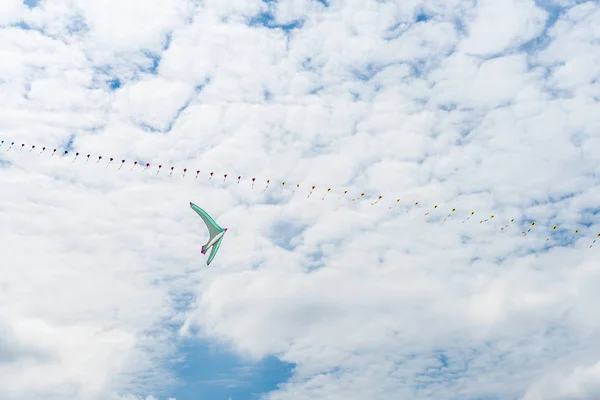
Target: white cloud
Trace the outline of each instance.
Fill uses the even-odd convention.
[[[544,378],[524,396],[525,400],[542,399],[586,399],[600,395],[600,377],[599,362],[592,365],[577,367],[566,374],[556,374]]]
[[[255,360],[272,354],[296,366],[293,378],[265,397],[274,399],[355,398],[465,398],[491,395],[501,398],[589,398],[597,393],[598,342],[596,248],[588,248],[600,226],[597,154],[600,150],[597,69],[599,9],[597,3],[565,4],[555,24],[544,31],[549,16],[532,2],[484,2],[473,7],[463,2],[310,2],[151,2],[142,6],[134,2],[100,3],[46,1],[31,9],[14,4],[3,9],[0,37],[0,136],[17,144],[11,152],[0,146],[0,241],[3,245],[0,266],[0,397],[8,399],[58,398],[97,399],[167,399],[175,385],[171,361],[177,358],[178,335],[197,335],[229,345],[242,356]],[[190,200],[199,204],[230,230],[214,263],[208,269],[200,252],[206,229],[187,207]],[[302,27],[288,31],[246,24],[261,13],[272,12],[274,26],[303,20]],[[129,170],[134,160],[152,165],[146,172]],[[73,152],[58,158],[73,134]],[[533,219],[538,223],[526,237],[520,234]],[[558,224],[559,232],[546,243],[551,225]],[[504,232],[499,231],[512,217],[518,220]],[[472,209],[477,212],[469,222],[461,223]],[[33,28],[26,31],[16,27],[21,21]],[[547,36],[521,49],[545,31]],[[441,222],[454,206],[458,212]],[[366,199],[351,201],[364,190]],[[317,190],[307,199],[312,184]]]
[[[482,62],[470,56],[460,53],[455,53],[444,61],[445,65],[438,71],[434,72],[431,77],[436,84],[435,88],[436,98],[441,104],[460,104],[464,107],[497,107],[519,99],[520,95],[529,85],[527,63],[525,55],[508,56],[489,60]]]
[[[576,90],[578,94],[597,98],[600,94],[600,84],[598,80],[597,64],[600,56],[597,51],[597,41],[600,34],[597,27],[600,20],[600,11],[595,3],[587,2],[572,8],[559,19],[554,27],[549,32],[551,38],[553,39],[546,50],[540,54],[540,60],[553,68],[549,84],[556,90]]]
[[[537,37],[543,30],[545,21],[548,16],[545,11],[537,7],[535,1],[511,0],[496,1],[492,0],[485,0],[477,3],[477,7],[471,11],[471,20],[467,27],[468,36],[461,44],[460,48],[462,52],[481,55],[493,55],[511,49]]]

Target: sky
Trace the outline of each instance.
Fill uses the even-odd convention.
[[[554,0],[278,0],[104,0],[0,0],[0,278],[0,399],[164,400],[443,399],[482,400],[579,400],[600,398],[599,243],[589,247],[600,230],[600,6],[597,1]],[[190,200],[206,210],[228,232],[211,266],[199,251],[208,238],[207,228],[189,206]]]

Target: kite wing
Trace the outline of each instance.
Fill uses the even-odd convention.
[[[207,262],[207,266],[215,256],[219,248],[223,238],[223,234],[226,230],[221,227],[203,210],[195,204],[190,202],[190,207],[202,218],[206,225],[209,231],[209,238],[206,244],[202,247],[202,251],[203,255],[212,245],[211,253]]]
[[[209,265],[212,261],[218,251],[224,236],[221,236],[213,246],[211,252],[207,261],[207,265]]]

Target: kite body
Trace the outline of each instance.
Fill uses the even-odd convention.
[[[206,212],[196,205],[190,201],[190,207],[202,218],[206,225],[209,231],[209,239],[207,243],[203,245],[201,250],[202,254],[206,254],[210,248],[211,250],[209,257],[207,261],[207,266],[211,263],[219,249],[220,246],[227,228],[221,228]]]

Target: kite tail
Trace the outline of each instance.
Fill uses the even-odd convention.
[[[469,216],[469,217],[462,221],[462,223],[464,223],[468,221],[474,214],[476,212],[472,211]]]
[[[379,203],[378,202],[382,199],[382,196],[379,196],[377,200],[375,202],[371,202],[371,205],[375,205]]]
[[[552,229],[552,233],[546,238],[546,242],[548,242],[553,236],[556,231],[557,227],[555,224]]]
[[[416,203],[415,201],[414,207],[417,207],[419,203],[418,200]],[[409,213],[412,209],[410,208],[406,210],[406,213]]]
[[[444,222],[449,218],[450,218],[455,211],[456,211],[456,208],[453,208],[449,214],[448,214],[444,220]]]
[[[532,222],[530,227],[527,231],[523,232],[522,233],[523,236],[526,236],[530,231],[531,233],[531,231],[536,224],[536,222]]]
[[[593,246],[597,241],[600,237],[600,233],[598,233],[597,238],[593,240],[593,241],[589,247],[590,248],[594,247]]]

